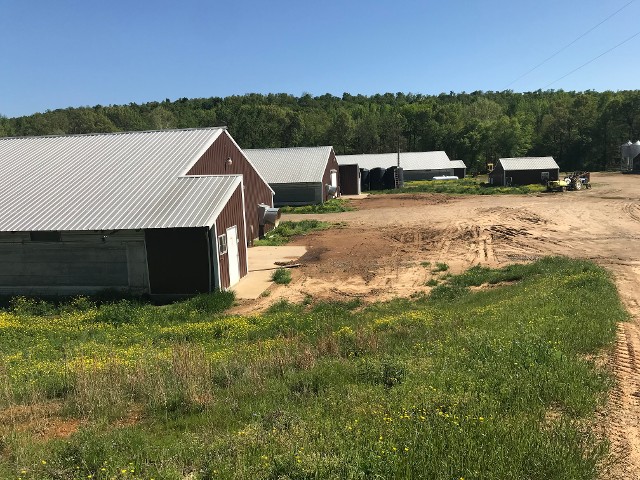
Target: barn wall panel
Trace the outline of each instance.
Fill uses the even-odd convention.
[[[209,148],[187,173],[187,175],[219,175],[242,174],[245,188],[245,207],[247,219],[247,240],[258,238],[259,232],[258,204],[266,204],[273,207],[273,200],[270,188],[260,177],[241,151],[234,143],[227,134],[223,133]],[[226,161],[231,157],[231,165]]]
[[[454,168],[453,171],[454,171],[454,175],[461,179],[465,178],[466,173],[466,169],[464,168]]]
[[[210,285],[210,276],[212,272],[209,260],[209,245],[208,228],[145,229],[145,238],[151,294],[192,294],[208,292]]]
[[[4,294],[29,294],[62,295],[84,293],[94,293],[107,288],[129,290],[135,293],[142,293],[148,289],[144,240],[144,233],[133,231],[121,231],[117,232],[62,232],[60,241],[49,242],[31,241],[29,232],[0,233],[0,291]]]
[[[339,165],[335,153],[332,148],[323,176],[322,183],[322,202],[323,202],[329,199],[329,196],[325,186],[331,184],[331,171],[333,170],[338,171],[338,192],[340,192],[340,184]]]
[[[243,240],[246,234],[245,225],[243,217],[243,208],[241,187],[239,186],[232,196],[227,204],[221,212],[216,221],[216,226],[217,234],[221,235],[226,233],[226,229],[235,226],[237,227],[239,243],[238,248],[240,260],[240,278],[244,277],[248,273],[247,254],[247,242]],[[221,286],[218,286],[222,289],[228,289],[230,282],[229,271],[229,258],[228,253],[219,254],[220,273],[219,273]],[[219,247],[216,251],[219,251]]]
[[[504,181],[504,171],[502,165],[499,163],[495,165],[495,167],[488,175],[489,183],[496,185],[503,185]]]
[[[514,170],[506,171],[505,176],[506,174],[507,180],[510,178],[513,185],[520,185],[539,184],[542,182],[541,175],[542,172],[549,172],[549,180],[558,180],[559,174],[559,169],[546,169],[542,170]],[[499,184],[503,184],[503,177],[500,179],[494,180],[494,183],[498,182]]]
[[[275,193],[274,198],[274,204],[276,207],[287,206],[296,206],[318,204],[323,202],[323,184],[317,183],[298,183],[276,184],[270,184]]]

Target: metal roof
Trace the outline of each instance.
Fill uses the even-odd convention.
[[[451,160],[451,167],[454,168],[467,168],[465,163],[461,160]]]
[[[448,170],[452,168],[451,162],[445,151],[434,151],[430,152],[406,152],[400,153],[400,165],[405,171],[418,170]],[[360,168],[372,169],[375,168],[388,168],[397,165],[397,160],[398,153],[372,154],[348,155],[341,155],[337,157],[339,165],[358,164]]]
[[[532,170],[555,169],[560,169],[553,157],[530,157],[508,158],[500,158],[499,161],[505,171],[522,170]]]
[[[228,135],[223,128],[175,130],[60,136],[0,138],[0,231],[89,230],[105,230],[209,226],[242,180],[240,176],[184,176],[187,170],[223,132]]]
[[[332,149],[331,145],[318,147],[303,147],[256,149],[243,149],[244,153],[256,169],[269,184],[296,183],[318,183],[322,181]]]

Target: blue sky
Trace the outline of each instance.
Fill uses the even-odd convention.
[[[187,0],[175,1],[155,0],[0,0],[0,114],[11,117],[67,107],[136,103],[158,100],[260,93],[362,94],[397,92],[431,94],[496,90],[530,91],[545,88],[572,90],[619,90],[639,88],[640,64],[637,59],[640,35],[577,72],[551,85],[555,80],[640,31],[640,0],[635,0],[622,11],[556,57],[517,82],[511,82],[629,2],[625,0],[429,0],[363,1],[245,0],[221,1]]]

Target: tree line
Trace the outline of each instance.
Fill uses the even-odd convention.
[[[640,134],[640,91],[572,92],[540,91],[519,93],[513,91],[460,93],[433,95],[390,93],[369,96],[344,94],[340,97],[329,95],[250,94],[238,96],[169,100],[148,103],[59,109],[15,118],[0,117],[0,136],[22,136],[93,133],[216,126],[225,125],[241,147],[250,148],[333,145],[338,154],[445,150],[451,159],[463,159],[471,171],[483,172],[486,166],[501,157],[528,156],[553,156],[564,170],[582,169],[601,170],[619,165],[620,145],[630,139],[635,142]]]

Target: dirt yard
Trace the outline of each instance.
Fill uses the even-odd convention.
[[[314,300],[360,298],[366,303],[429,290],[425,283],[446,274],[444,263],[449,267],[448,272],[457,273],[477,264],[497,267],[516,262],[524,262],[554,254],[593,260],[609,269],[613,274],[624,302],[633,320],[620,326],[617,347],[610,364],[619,382],[607,410],[603,415],[603,423],[621,465],[606,478],[640,478],[640,177],[617,174],[592,174],[593,189],[586,191],[516,196],[504,196],[378,195],[352,201],[357,211],[314,216],[326,221],[340,222],[342,227],[299,238],[294,244],[305,245],[309,251],[299,260],[304,266],[294,271],[294,281],[287,287],[276,286],[268,297],[244,306],[243,310],[260,310],[281,297],[297,302],[310,295]],[[308,215],[286,215],[287,221],[314,218]]]

